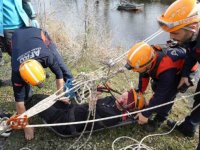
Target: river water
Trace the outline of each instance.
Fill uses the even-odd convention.
[[[117,10],[117,7],[120,1],[121,0],[99,0],[99,4],[94,0],[43,0],[44,3],[45,4],[41,4],[42,0],[35,0],[35,7],[41,10],[41,5],[45,7],[45,13],[51,16],[58,22],[63,22],[67,27],[71,29],[70,34],[75,37],[84,32],[85,30],[85,21],[92,16],[95,20],[96,27],[104,33],[109,34],[112,40],[112,44],[114,47],[121,46],[126,48],[130,48],[135,42],[141,41],[145,39],[157,31],[159,28],[156,21],[157,17],[167,8],[169,4],[164,4],[160,2],[149,2],[140,0],[139,3],[144,3],[144,9],[141,11],[131,12],[125,11],[121,11]],[[168,34],[163,33],[153,40],[148,43],[152,44],[162,44],[166,42],[169,38]],[[87,1],[87,7],[85,4]]]

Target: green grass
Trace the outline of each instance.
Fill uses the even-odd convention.
[[[35,138],[31,141],[25,141],[24,136],[23,130],[14,130],[11,136],[6,139],[2,138],[0,140],[4,144],[2,149],[11,150],[18,150],[24,148],[29,148],[32,150],[63,150],[68,149],[70,145],[74,143],[77,138],[63,138],[59,137],[52,132],[47,128],[35,128]],[[143,130],[143,127],[135,124],[123,127],[119,127],[114,129],[106,129],[100,132],[92,134],[92,135],[89,141],[82,149],[89,150],[107,150],[111,149],[112,142],[117,138],[121,136],[129,136],[138,140],[140,140],[149,134]],[[148,138],[144,142],[145,144],[157,150],[194,150],[197,143],[198,138],[196,134],[195,138],[187,138],[175,131],[170,134],[165,136],[159,136]],[[14,113],[15,111],[14,99],[10,79],[10,58],[6,55],[4,55],[5,65],[0,67],[0,79],[7,82],[0,86],[0,109],[7,112]],[[175,104],[172,111],[173,113],[169,117],[177,120],[183,117],[188,111],[188,105],[186,101],[182,101]],[[122,73],[118,76],[117,76],[110,80],[112,88],[114,85],[118,90],[122,91],[129,88],[129,83]],[[88,72],[96,69],[98,66],[92,65],[90,61],[89,64],[86,60],[84,64],[79,62],[77,66],[70,66],[70,68],[75,76],[81,71]],[[55,92],[54,77],[52,73],[51,76],[47,81],[43,89],[34,88],[35,93],[47,94],[51,94]],[[118,149],[128,145],[133,144],[131,140],[120,140],[116,146],[116,149]],[[127,73],[129,80],[133,81],[133,85],[137,85],[137,75],[131,72]],[[30,124],[42,124],[42,121],[36,116],[30,119]],[[85,134],[81,139],[74,148],[75,149],[85,142],[89,134]],[[164,123],[161,128],[156,133],[163,133],[169,131],[169,128]],[[150,89],[146,94],[147,98],[151,96]]]

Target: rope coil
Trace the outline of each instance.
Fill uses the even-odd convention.
[[[125,136],[119,137],[114,140],[112,144],[112,150],[115,150],[114,146],[116,142],[120,140],[121,139],[130,139],[135,142],[136,142],[136,144],[132,144],[120,149],[121,150],[127,150],[131,148],[133,150],[139,150],[141,149],[152,150],[152,149],[144,144],[142,144],[144,140],[150,137],[159,136],[167,135],[171,133],[175,128],[176,126],[181,124],[185,119],[186,118],[182,119],[179,121],[177,121],[171,130],[165,133],[156,134],[152,134],[148,135],[143,138],[142,138],[140,142],[136,140],[133,138]],[[199,106],[200,108],[200,104],[199,104],[191,110],[187,115],[188,115],[198,108]],[[185,97],[182,99],[185,100]]]

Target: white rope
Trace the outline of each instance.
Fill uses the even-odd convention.
[[[41,101],[31,108],[26,111],[17,118],[21,118],[25,116],[25,115],[29,118],[45,110],[50,107],[55,103],[56,103],[56,100],[55,100],[57,96],[54,94],[50,96]]]
[[[72,88],[61,93],[62,94],[56,95],[57,94],[64,88],[62,88],[57,91],[52,95],[46,98],[35,105],[26,111],[17,118],[25,117],[23,116],[27,115],[28,119],[29,118],[45,110],[50,107],[58,100],[67,93],[68,93],[84,84],[94,81],[98,80],[98,78],[96,79],[94,79],[82,82],[83,83],[78,84]]]
[[[68,150],[72,149],[79,141],[85,132],[87,128],[88,124],[89,123],[86,123],[82,132],[78,139],[66,150]],[[88,121],[92,113],[93,119],[95,119],[96,113],[96,108],[89,108],[89,111],[87,119]],[[77,148],[78,149],[80,149],[87,143],[91,136],[93,131],[94,126],[94,122],[93,121],[90,133],[88,137],[82,145]],[[96,93],[94,90],[92,92],[91,90],[92,94],[90,94],[90,104],[92,101],[96,101],[97,99],[97,97],[95,93]],[[93,86],[95,86],[94,84]],[[94,98],[95,96],[95,100]]]
[[[141,143],[137,140],[133,138],[126,136],[122,136],[117,138],[113,141],[112,146],[112,150],[115,150],[114,145],[115,147],[115,143],[122,139],[128,139],[134,142],[135,144],[130,145],[122,148],[118,150],[129,150],[129,149],[133,150],[137,150],[138,146],[139,143]],[[141,148],[148,149],[150,150],[150,148],[145,145],[141,144]]]
[[[67,150],[69,150],[73,148],[80,140],[86,130],[88,124],[87,122],[84,126],[84,128],[80,135],[76,140]],[[91,110],[88,114],[87,120],[89,120],[91,114]]]
[[[144,42],[148,43],[149,42],[156,37],[162,33],[164,32],[162,31],[164,30],[160,29],[158,31],[153,34],[149,37],[144,40]]]
[[[136,144],[132,144],[125,147],[120,150],[126,150],[130,148],[132,148],[132,150],[139,150],[141,149],[152,150],[152,149],[144,144],[142,144],[144,140],[150,137],[158,136],[162,136],[170,134],[175,128],[178,125],[184,121],[186,119],[182,119],[182,120],[176,122],[172,129],[169,131],[164,133],[152,134],[146,136],[139,142],[133,138],[129,137],[119,137],[113,141],[112,146],[112,150],[115,150],[114,147],[115,144],[118,140],[127,138],[132,140],[132,141],[136,142]],[[193,112],[195,110],[199,107],[200,107],[200,104],[199,104],[193,108],[186,116]],[[186,97],[182,98],[185,99],[185,98]],[[131,147],[135,146],[134,147],[134,148]]]
[[[87,139],[86,140],[80,147],[77,148],[80,149],[84,146],[86,146],[84,145],[88,142],[91,137],[94,127],[94,123],[93,121],[92,126],[90,132]],[[93,113],[93,119],[95,119],[96,112],[96,108]]]
[[[45,110],[51,106],[57,101],[55,100],[59,97],[55,94],[57,94],[64,88],[62,88],[60,89],[53,94],[41,101],[34,106],[29,109],[19,116],[18,118],[24,117],[26,114],[28,118],[29,118]]]
[[[112,59],[108,62],[110,67],[114,66],[115,64],[121,61],[124,57],[124,56],[128,54],[129,50],[125,52],[118,57],[114,59]],[[148,37],[144,40],[143,41],[147,43],[149,42],[162,33],[163,33],[162,29],[159,29],[159,30],[155,32],[155,33]],[[102,67],[98,69],[94,71],[92,72],[94,72],[105,69],[105,67]]]
[[[101,80],[105,80],[105,77],[103,76],[99,77],[98,75],[96,78],[82,82],[80,80],[80,83],[75,85],[74,87],[61,93],[62,94],[56,95],[56,94],[64,88],[65,87],[63,87],[57,91],[52,95],[48,97],[41,101],[37,104],[28,110],[26,111],[17,118],[20,118],[25,116],[25,115],[29,118],[45,110],[51,106],[61,97],[77,88],[79,88],[81,85],[86,84],[93,81]],[[110,63],[112,63],[109,67],[109,68],[111,67],[118,62],[121,61],[122,57],[126,54],[127,54],[128,51],[126,52],[117,58],[112,62]],[[159,29],[158,31],[146,39],[145,41],[149,41],[151,40],[160,34],[161,32]],[[104,70],[104,69],[108,69],[108,66],[107,68],[103,67],[101,67],[92,73],[97,74],[97,71]],[[78,81],[79,83],[79,80]]]
[[[159,35],[163,32],[160,28],[158,31],[157,31],[153,34],[144,40],[144,42],[148,43],[149,42]],[[111,60],[111,65],[113,65],[121,61],[125,55],[129,52],[129,50],[127,51],[118,57],[116,58],[112,61]]]
[[[25,126],[28,128],[29,127],[43,127],[56,126],[71,125],[83,124],[88,123],[102,121],[118,118],[122,117],[126,115],[131,115],[147,111],[155,109],[161,107],[174,103],[175,101],[179,101],[185,99],[183,98],[188,98],[194,96],[198,94],[200,94],[200,92],[199,92],[186,96],[181,96],[183,97],[169,102],[165,103],[152,107],[141,110],[136,111],[127,113],[125,114],[118,115],[110,117],[103,118],[90,120],[86,121],[72,122],[63,123],[49,124],[43,124],[29,125]]]

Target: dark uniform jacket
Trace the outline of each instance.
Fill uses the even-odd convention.
[[[149,72],[144,74],[140,74],[139,79],[139,85],[138,87],[141,92],[144,93],[148,85],[150,77],[153,81],[154,87],[153,85],[154,94],[151,99],[149,103],[149,107],[152,107],[163,103],[168,102],[174,99],[177,92],[177,86],[179,82],[180,78],[180,72],[184,64],[184,60],[186,55],[186,53],[185,49],[178,47],[169,48],[161,49],[154,48],[156,51],[156,58],[152,65],[150,70]],[[168,112],[171,108],[172,107],[165,106],[167,107],[162,107],[162,110],[156,109],[155,110],[156,113],[162,114],[163,112],[163,117],[166,117]],[[150,110],[142,113],[144,116],[149,117],[152,113],[154,110]]]
[[[31,27],[27,28],[17,29],[13,35],[12,40],[12,56],[11,60],[12,72],[12,79],[15,98],[17,100],[24,100],[25,98],[24,92],[22,90],[22,86],[27,86],[27,85],[20,76],[19,69],[20,64],[26,60],[30,59],[34,59],[41,63],[41,65],[45,68],[49,67],[51,71],[55,74],[57,80],[58,79],[66,78],[67,75],[71,77],[70,73],[65,76],[63,72],[67,72],[68,70],[64,68],[65,64],[59,60],[62,58],[59,56],[56,48],[49,37],[48,34],[40,29]]]

